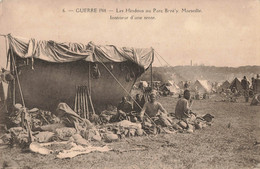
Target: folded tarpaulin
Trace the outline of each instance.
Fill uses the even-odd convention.
[[[147,69],[153,61],[154,53],[153,48],[138,48],[122,47],[118,47],[111,45],[102,46],[96,45],[92,42],[90,42],[86,45],[78,43],[58,43],[51,40],[48,41],[44,40],[36,40],[34,39],[24,40],[8,35],[8,38],[10,46],[17,55],[22,58],[35,58],[50,62],[70,62],[74,61],[83,60],[91,62],[121,62],[129,60],[137,64],[145,69]]]

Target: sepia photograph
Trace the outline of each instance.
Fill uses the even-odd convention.
[[[260,169],[260,0],[181,0],[50,0],[0,0],[0,168],[7,169],[105,169],[161,169]]]

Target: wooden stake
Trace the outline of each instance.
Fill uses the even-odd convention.
[[[80,86],[80,115],[82,118],[83,114],[83,110],[84,112],[83,107],[83,95],[81,94],[83,94],[82,90],[82,86]]]
[[[86,119],[86,111],[85,98],[85,86],[82,86],[82,90],[83,102],[82,101],[83,107],[83,111],[84,119]]]
[[[89,61],[89,70],[88,83],[89,93],[91,96],[91,66]]]
[[[94,114],[95,114],[94,105],[93,107],[92,99],[90,95],[89,90],[87,90],[88,92],[89,102],[90,102],[93,113]]]
[[[11,95],[12,105],[13,107],[15,104],[15,78],[14,78],[10,86]],[[10,48],[8,53],[10,58],[10,71],[13,76],[15,73],[14,66],[15,66],[13,61],[13,57],[11,55],[11,50]]]
[[[77,93],[77,99],[78,97],[77,102],[77,114],[81,113],[80,112],[80,93],[79,95],[80,91],[80,86],[76,87],[78,88]]]
[[[85,85],[84,90],[85,96],[85,100],[87,115],[87,119],[91,118],[89,116],[89,110],[88,103],[89,105],[88,101],[88,97],[87,88]]]
[[[74,108],[74,112],[78,111],[77,110],[77,86],[75,87],[76,91],[75,89],[76,92],[75,97]]]

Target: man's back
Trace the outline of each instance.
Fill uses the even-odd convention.
[[[242,79],[241,82],[241,84],[244,90],[248,90],[249,88],[249,84],[247,80],[246,79]]]
[[[186,113],[188,113],[189,109],[189,104],[187,99],[183,98],[182,98],[180,99],[179,99],[176,105],[175,110],[175,114],[176,118],[180,118],[179,119],[187,117]]]

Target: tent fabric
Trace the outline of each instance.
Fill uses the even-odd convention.
[[[185,82],[181,81],[177,84],[179,87],[179,88],[184,89],[184,83]]]
[[[207,80],[196,80],[196,81],[192,86],[191,88],[194,90],[198,92],[209,92],[207,93],[211,92],[212,87]]]
[[[230,87],[230,83],[226,80],[226,81],[222,83],[223,84],[218,87],[218,91],[221,91],[223,88],[225,90],[229,88]]]
[[[1,82],[0,80],[0,101],[7,100],[8,94],[8,84],[4,82]]]
[[[154,56],[154,52],[152,48],[139,48],[121,47],[117,47],[113,45],[109,45],[103,46],[96,45],[92,42],[90,42],[86,45],[79,43],[58,43],[51,40],[48,41],[42,40],[31,39],[27,40],[23,40],[20,38],[16,38],[8,34],[8,38],[10,46],[17,55],[22,58],[35,58],[50,62],[61,62],[59,63],[67,62],[71,62],[81,60],[92,62],[123,62],[128,60],[133,62],[137,64],[145,69],[147,69],[153,61]]]
[[[230,84],[227,80],[219,87],[225,88],[225,89],[229,88]]]
[[[164,86],[171,92],[177,93],[180,92],[179,86],[178,88],[176,85],[171,85],[173,86]]]
[[[180,92],[180,88],[174,83],[171,85],[167,85],[167,83],[164,84],[160,86],[160,90],[167,90],[171,92],[177,93]]]
[[[239,91],[243,91],[243,88],[240,81],[239,82],[238,78],[235,78],[232,82],[229,88],[232,90],[234,88],[235,88]]]

